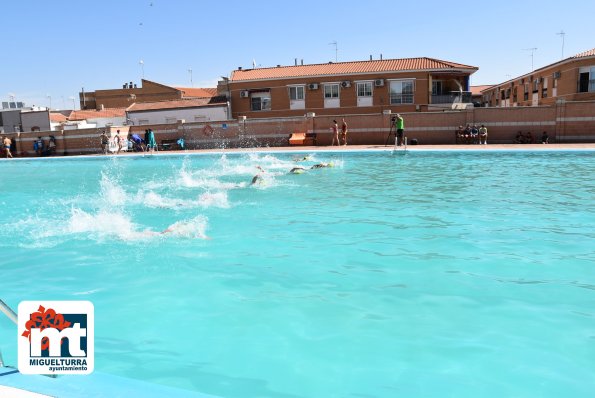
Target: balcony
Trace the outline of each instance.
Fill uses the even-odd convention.
[[[413,104],[414,102],[414,94],[412,93],[401,94],[395,93],[391,93],[390,96],[390,103],[391,105],[406,104]]]
[[[444,104],[448,105],[460,103],[472,103],[472,96],[471,92],[467,91],[452,91],[446,94],[432,95],[431,98],[431,104]]]

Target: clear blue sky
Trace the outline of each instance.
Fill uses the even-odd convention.
[[[71,97],[75,97],[78,109],[78,93],[83,86],[87,90],[118,88],[126,81],[140,82],[142,70],[139,61],[144,60],[144,78],[170,85],[190,86],[190,68],[195,87],[214,86],[221,75],[226,76],[238,66],[251,67],[254,59],[259,66],[292,65],[295,58],[311,63],[335,61],[335,49],[331,42],[338,42],[338,61],[367,60],[371,53],[376,60],[382,52],[384,58],[431,57],[480,67],[472,77],[471,85],[497,83],[531,71],[530,51],[524,49],[536,47],[534,63],[536,69],[562,58],[562,39],[556,32],[566,31],[564,57],[595,48],[595,2],[586,0],[548,1],[388,1],[309,1],[235,1],[163,0],[31,1],[3,1],[1,18],[3,29],[0,99],[6,102],[11,94],[28,105],[48,106],[50,94],[53,108],[72,108]]]

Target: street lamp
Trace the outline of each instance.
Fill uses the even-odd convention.
[[[142,79],[144,79],[144,61],[142,59],[139,62],[140,67],[141,65],[141,69]]]

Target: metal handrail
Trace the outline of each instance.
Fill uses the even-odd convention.
[[[0,299],[0,311],[1,311],[12,321],[16,324],[18,324],[18,320],[17,315],[4,301]]]

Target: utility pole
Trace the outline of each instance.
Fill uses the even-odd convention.
[[[532,62],[531,71],[535,70],[534,69],[534,52],[538,49],[536,48],[527,48],[522,50],[527,51],[531,51],[531,55]]]
[[[564,49],[565,35],[566,33],[562,30],[559,32],[555,34],[561,36],[562,40],[562,59],[564,59]]]
[[[335,47],[335,62],[338,62],[338,45],[337,41],[332,41],[334,42],[329,43],[329,45],[334,45]]]

